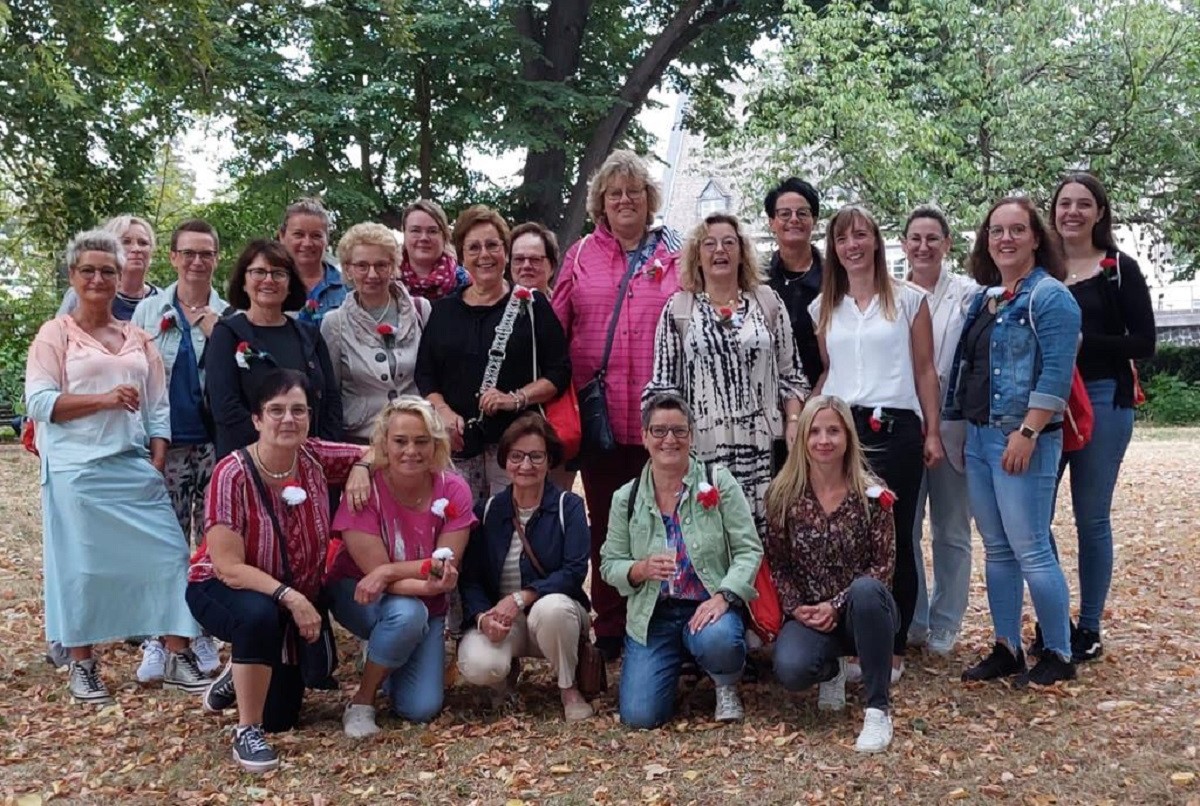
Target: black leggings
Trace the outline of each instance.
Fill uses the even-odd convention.
[[[193,616],[208,633],[231,644],[232,661],[238,664],[268,665],[273,670],[263,712],[263,730],[270,732],[290,730],[298,724],[303,699],[304,687],[299,666],[281,663],[283,644],[290,616],[267,595],[253,591],[232,589],[216,578],[200,582],[192,582],[187,585],[186,599]]]
[[[917,596],[917,578],[913,544],[913,537],[917,500],[924,472],[922,423],[914,411],[885,409],[885,421],[879,431],[873,431],[869,424],[872,409],[857,406],[853,409],[857,433],[864,447],[871,468],[897,496],[893,511],[895,527],[896,559],[891,592],[899,609],[900,623],[894,642],[894,655],[904,655],[907,648],[908,631],[914,616]]]

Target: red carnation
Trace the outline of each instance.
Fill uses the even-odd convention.
[[[250,346],[248,342],[244,341],[240,341],[235,348],[235,352],[240,353],[246,353],[250,351]]]
[[[719,505],[719,492],[716,487],[705,482],[701,482],[696,498],[703,508],[707,510],[715,508]]]
[[[532,294],[529,288],[521,286],[517,286],[513,293],[513,295],[518,301],[527,302],[532,298]]]
[[[380,335],[385,337],[394,336],[395,332],[395,328],[389,324],[383,323],[376,326],[376,332]]]
[[[432,568],[432,558],[425,558],[420,565],[420,575],[423,577],[427,577],[431,574]]]
[[[728,306],[721,306],[717,308],[718,315],[723,319],[730,319],[733,314],[733,309]]]
[[[882,411],[881,407],[875,407],[868,421],[868,425],[872,432],[878,433],[882,428]]]
[[[889,489],[885,488],[879,496],[879,501],[881,506],[884,510],[889,512],[892,511],[897,496]]]
[[[1014,292],[1006,288],[1001,296],[1002,302],[1008,302],[1012,300],[1015,296]]]
[[[305,304],[305,308],[309,311],[314,313],[318,308],[318,304],[317,300],[313,299],[308,299]]]
[[[1106,257],[1099,262],[1100,267],[1105,270],[1111,270],[1116,268],[1119,262],[1114,258],[1110,257]]]
[[[160,321],[160,332],[165,332],[171,328],[173,323],[172,317],[164,315]]]

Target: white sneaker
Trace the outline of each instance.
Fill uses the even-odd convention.
[[[891,668],[890,681],[891,685],[896,685],[901,679],[905,670],[905,665],[902,660],[900,666]]]
[[[955,647],[958,639],[958,635],[957,631],[942,630],[936,630],[931,633],[926,645],[927,650],[931,653],[941,657],[946,657],[950,655]]]
[[[861,665],[856,662],[845,662],[845,668],[846,682],[853,684],[861,683],[863,679]],[[904,664],[902,660],[900,667],[891,669],[890,681],[892,685],[897,684],[902,677],[905,669]]]
[[[211,636],[201,635],[191,640],[191,648],[196,658],[198,667],[201,673],[205,675],[213,675],[221,665],[217,643]]]
[[[151,638],[144,641],[141,646],[143,654],[141,662],[136,672],[136,680],[143,685],[148,685],[161,682],[165,674],[165,667],[168,653],[163,645],[158,639]]]
[[[346,708],[343,715],[343,726],[346,736],[357,739],[364,738],[377,734],[380,730],[376,723],[376,708],[371,705],[349,703]]]
[[[866,753],[880,753],[889,746],[893,736],[893,728],[891,719],[888,713],[876,708],[867,708],[865,712],[863,727],[856,741],[856,751]]]
[[[820,683],[818,689],[818,709],[822,711],[842,711],[846,706],[845,686],[846,682],[846,668],[847,664],[844,658],[838,658],[839,669],[837,675],[832,679]]]

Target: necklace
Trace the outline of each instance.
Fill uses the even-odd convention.
[[[184,300],[177,292],[176,300],[191,313],[199,312],[207,303],[207,298],[198,304],[193,305]]]
[[[294,454],[291,466],[288,470],[281,473],[274,472],[267,468],[261,459],[257,444],[254,447],[254,459],[265,474],[269,477],[275,480],[282,480],[291,477],[294,473],[297,465],[298,453]]]
[[[393,307],[393,301],[389,298],[388,302],[383,307],[378,316],[371,312],[373,309],[364,307],[364,309],[372,319],[375,325],[379,325],[387,318]]]

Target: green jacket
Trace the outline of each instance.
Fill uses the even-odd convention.
[[[679,507],[680,522],[688,553],[698,577],[711,596],[721,589],[730,591],[748,602],[758,596],[753,583],[763,556],[763,545],[755,527],[751,509],[737,481],[723,465],[713,465],[713,483],[719,492],[720,504],[712,510],[705,509],[696,499],[700,484],[705,481],[705,465],[693,457],[684,479],[687,492]],[[625,519],[633,481],[627,483],[613,495],[606,539],[600,550],[602,578],[627,598],[626,632],[638,642],[645,644],[649,623],[658,599],[660,584],[652,581],[636,587],[629,582],[628,573],[635,561],[666,551],[666,530],[656,503],[649,462],[642,471],[631,519]]]

